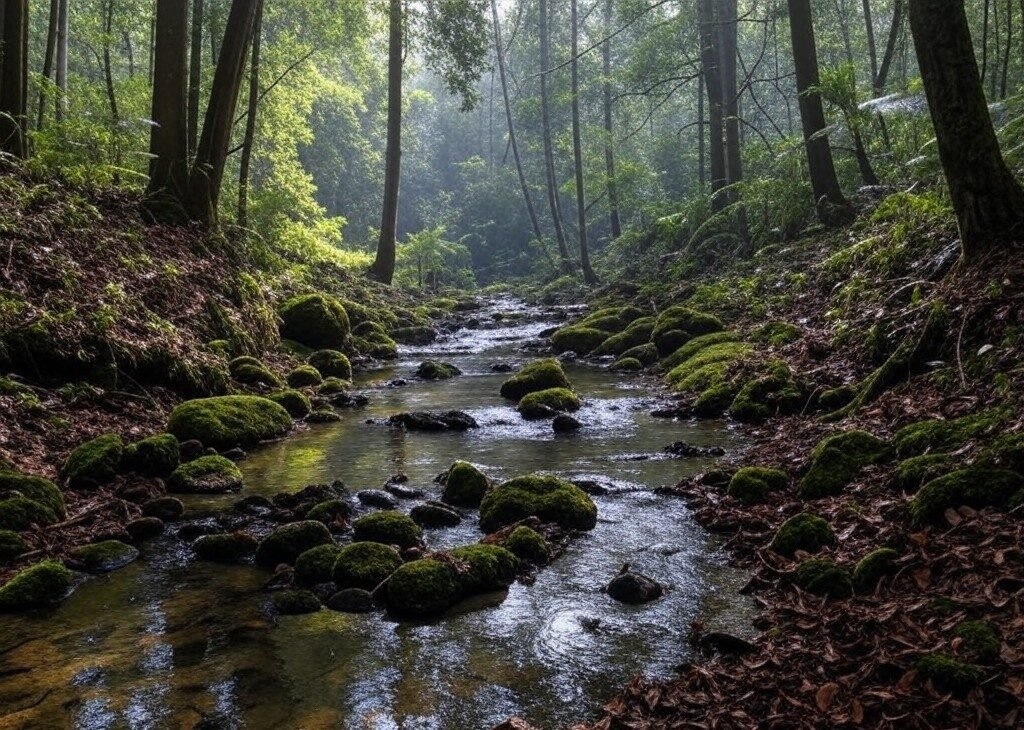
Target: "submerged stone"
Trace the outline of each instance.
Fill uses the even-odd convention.
[[[137,548],[116,540],[110,540],[76,548],[69,553],[69,557],[75,566],[87,572],[97,574],[108,573],[126,566],[138,559],[140,553]]]

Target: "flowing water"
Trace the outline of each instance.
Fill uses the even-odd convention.
[[[381,486],[391,474],[403,471],[414,485],[437,497],[433,477],[458,459],[470,460],[496,479],[537,471],[610,484],[615,493],[596,497],[600,523],[528,586],[516,583],[506,594],[487,596],[427,624],[398,623],[382,614],[350,615],[324,610],[312,615],[276,618],[262,589],[268,574],[255,568],[196,563],[187,546],[170,533],[143,546],[143,560],[109,576],[85,580],[60,608],[45,616],[0,617],[0,727],[111,728],[193,727],[487,728],[516,713],[543,727],[557,727],[590,716],[637,672],[664,677],[689,656],[685,637],[693,620],[742,634],[748,627],[752,607],[737,593],[746,576],[725,566],[714,539],[697,526],[681,501],[652,493],[711,465],[711,459],[665,459],[661,449],[674,441],[739,450],[743,441],[722,423],[672,422],[648,415],[657,400],[652,384],[594,366],[569,365],[566,372],[585,401],[579,433],[555,436],[547,422],[525,423],[497,392],[505,376],[491,372],[493,362],[529,360],[520,347],[552,323],[515,301],[499,300],[478,316],[487,322],[496,310],[520,315],[486,328],[460,330],[436,346],[404,351],[396,365],[360,375],[358,384],[371,398],[367,409],[343,412],[340,423],[316,426],[253,453],[242,463],[248,494],[272,494],[341,479],[353,490]],[[482,427],[464,434],[409,433],[383,424],[387,416],[401,411],[465,409]],[[666,597],[640,608],[617,604],[600,591],[625,562],[668,585]],[[465,375],[449,382],[423,383],[410,378],[417,364],[428,356],[456,364]],[[427,532],[427,544],[438,549],[477,541],[481,535],[471,518],[458,527]],[[238,496],[190,500],[191,513],[227,508]],[[397,378],[410,379],[404,387],[388,385]]]

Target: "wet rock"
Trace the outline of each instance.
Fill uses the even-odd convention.
[[[242,473],[234,463],[219,455],[208,455],[180,466],[172,473],[168,481],[168,488],[173,492],[185,494],[222,494],[240,490],[242,486]]]
[[[561,328],[558,326],[552,326],[545,329],[538,333],[538,337],[545,339],[549,338],[556,332]]]
[[[176,520],[180,518],[184,512],[184,505],[179,499],[171,497],[161,497],[146,501],[142,506],[142,514],[146,517],[156,517],[166,522]]]
[[[631,572],[626,565],[623,572],[611,581],[606,588],[608,595],[613,599],[620,602],[634,605],[638,605],[650,602],[662,596],[664,592],[663,586],[652,578],[638,573]]]
[[[361,491],[356,494],[357,499],[363,504],[367,506],[383,509],[395,509],[398,505],[397,500],[390,494],[383,490],[370,489]]]
[[[418,499],[422,498],[426,495],[422,490],[396,483],[389,483],[383,488],[389,493],[399,499]]]
[[[192,520],[181,525],[178,529],[177,534],[180,539],[187,541],[192,540],[200,536],[209,535],[222,532],[224,528],[218,520],[214,517],[208,517],[200,519]]]
[[[311,412],[306,418],[307,423],[317,424],[334,423],[341,420],[341,416],[331,409],[322,409]]]
[[[558,356],[558,360],[563,363],[569,363],[577,361],[579,359],[579,355],[574,351],[568,351],[562,353]]]
[[[181,456],[181,462],[187,462],[192,461],[202,456],[204,452],[204,448],[202,443],[196,439],[186,440],[181,442],[179,447]]]
[[[265,497],[257,495],[250,495],[235,502],[233,506],[236,511],[255,516],[265,516],[272,510],[273,506],[270,500]]]
[[[454,527],[461,523],[462,519],[460,514],[448,507],[432,503],[428,503],[412,508],[410,515],[414,522],[422,527],[431,528]]]
[[[198,557],[207,561],[229,564],[239,563],[255,553],[258,543],[255,538],[246,533],[227,533],[202,535],[193,543],[192,548]]]
[[[656,553],[663,556],[668,557],[678,554],[683,551],[683,547],[672,543],[658,543],[647,548],[648,551]]]
[[[389,424],[396,426],[401,426],[411,431],[437,432],[446,431],[462,431],[478,428],[479,425],[474,418],[461,411],[449,411],[447,412],[417,412],[397,414],[389,419]]]
[[[615,491],[612,485],[603,483],[596,480],[573,480],[572,483],[587,494],[595,496],[601,496],[610,494]]]
[[[408,482],[409,478],[406,474],[402,473],[397,473],[388,478],[388,484],[404,484]]]
[[[723,632],[711,632],[701,636],[697,641],[697,647],[706,653],[713,653],[737,656],[752,653],[755,648],[752,643],[742,638]]]
[[[128,523],[124,528],[133,542],[139,542],[156,537],[164,531],[165,527],[164,521],[156,517],[142,517]]]
[[[401,378],[397,378],[388,382],[387,386],[391,388],[397,388],[404,387],[408,385],[408,380]]]
[[[315,505],[305,513],[304,519],[318,521],[330,526],[343,526],[346,520],[352,516],[353,508],[348,502],[336,499],[321,502]]]
[[[329,609],[346,613],[368,613],[375,610],[375,602],[373,596],[369,591],[358,588],[347,588],[335,593],[326,601],[326,605]]]
[[[677,407],[663,407],[650,412],[651,417],[662,419],[678,419],[687,418],[691,415],[688,409]]]
[[[137,548],[117,540],[109,540],[75,548],[69,554],[69,562],[72,566],[93,574],[100,574],[112,572],[128,565],[138,559],[140,554]]]
[[[247,454],[244,450],[239,447],[236,447],[223,452],[222,456],[230,461],[237,462],[246,458]]]
[[[552,427],[555,433],[570,433],[579,430],[583,424],[574,417],[567,414],[557,414],[553,420]]]
[[[712,447],[708,448],[695,446],[686,443],[682,441],[678,441],[664,448],[665,452],[674,456],[682,458],[720,457],[725,455],[725,450],[720,447]]]
[[[297,615],[315,613],[321,609],[320,601],[311,591],[303,590],[283,590],[272,593],[272,602],[279,615]]]
[[[333,542],[330,532],[322,523],[314,521],[303,521],[279,527],[260,542],[256,555],[256,563],[264,567],[272,567],[282,563],[292,564],[303,552],[317,546]]]
[[[490,366],[491,371],[497,373],[507,373],[514,372],[515,367],[512,363],[504,362],[495,363]]]
[[[361,408],[367,406],[369,402],[368,397],[360,394],[338,393],[328,398],[328,402],[333,406],[337,408]]]
[[[707,486],[724,487],[728,485],[732,479],[733,473],[727,470],[715,469],[705,473],[698,478],[699,483]]]
[[[428,380],[447,380],[462,375],[462,371],[457,367],[452,364],[429,360],[420,364],[416,372],[416,376],[421,379]]]

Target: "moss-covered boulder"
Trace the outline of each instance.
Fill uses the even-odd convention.
[[[304,552],[296,559],[294,569],[294,578],[297,585],[308,587],[331,582],[333,577],[335,563],[342,549],[339,545],[332,544],[323,544]]]
[[[954,450],[969,440],[995,434],[999,429],[1003,427],[1013,412],[1007,409],[993,409],[951,420],[929,420],[908,425],[898,430],[893,439],[895,448],[901,459],[929,452],[940,452]]]
[[[555,388],[562,388],[571,389],[571,385],[560,363],[554,359],[541,359],[527,364],[520,369],[514,376],[503,383],[500,393],[506,399],[518,401],[530,393]]]
[[[775,320],[766,323],[755,330],[752,337],[753,341],[776,347],[781,347],[799,340],[802,336],[802,330],[797,326],[788,322]]]
[[[180,445],[178,439],[171,433],[162,433],[136,442],[126,447],[124,453],[123,466],[127,470],[148,476],[159,477],[166,477],[180,464],[181,458]]]
[[[851,430],[828,437],[821,441],[812,452],[810,469],[800,482],[800,495],[810,499],[837,495],[856,478],[864,467],[882,462],[889,458],[891,451],[886,442],[870,433],[860,430]]]
[[[798,550],[810,553],[816,553],[824,547],[836,544],[836,537],[827,521],[820,517],[809,513],[801,513],[787,520],[781,525],[773,539],[770,546],[775,552],[788,557],[793,557]]]
[[[345,547],[338,554],[332,568],[332,578],[339,588],[359,588],[372,591],[397,570],[403,563],[400,553],[391,546],[375,542],[356,542]]]
[[[240,563],[254,554],[259,543],[252,535],[243,532],[202,535],[192,543],[192,549],[199,558],[212,562],[228,564],[235,564]]]
[[[796,570],[795,583],[803,589],[816,595],[837,599],[849,597],[853,591],[851,577],[849,572],[831,560],[823,559],[809,559],[800,563]]]
[[[117,540],[108,540],[74,548],[69,554],[69,559],[75,567],[89,573],[98,574],[108,573],[126,566],[138,559],[140,553],[137,548]]]
[[[675,306],[667,309],[658,316],[652,331],[652,338],[660,353],[664,356],[669,354],[693,338],[722,331],[724,328],[722,322],[716,317],[682,306]]]
[[[454,378],[462,374],[462,371],[457,367],[453,365],[431,360],[421,362],[416,372],[416,377],[426,380],[446,380]]]
[[[994,627],[985,620],[964,620],[955,627],[954,632],[957,638],[961,640],[961,648],[963,653],[984,664],[991,664],[998,660],[1001,652],[1001,641]]]
[[[559,413],[574,412],[580,409],[582,405],[581,401],[575,393],[566,388],[552,388],[546,390],[533,392],[523,397],[518,404],[517,410],[526,420],[540,420],[551,417]]]
[[[422,529],[408,516],[400,512],[387,510],[365,516],[355,521],[353,525],[353,532],[354,540],[361,542],[375,542],[387,545],[396,545],[402,549],[418,546],[422,538]]]
[[[431,327],[423,325],[394,328],[391,333],[391,338],[395,341],[401,344],[411,346],[424,346],[432,343],[437,340],[438,332]]]
[[[914,666],[922,680],[929,681],[938,689],[960,696],[964,695],[980,683],[985,675],[981,667],[958,660],[944,653],[939,652],[926,654],[918,658]]]
[[[321,395],[330,396],[345,393],[349,390],[351,384],[348,380],[343,380],[337,377],[327,377],[316,391]]]
[[[734,402],[741,386],[733,381],[722,381],[702,390],[692,405],[694,415],[699,418],[713,418],[721,416],[727,411]]]
[[[621,306],[598,309],[592,312],[578,322],[579,325],[594,328],[611,334],[624,331],[634,322],[644,317],[646,313],[637,307],[629,306]]]
[[[14,612],[49,606],[62,600],[71,586],[72,574],[61,562],[53,560],[46,560],[35,564],[19,572],[0,588],[0,612]]]
[[[20,531],[25,530],[34,525],[44,526],[57,522],[57,516],[46,506],[25,496],[18,495],[0,499],[0,529]]]
[[[658,362],[659,356],[656,346],[652,343],[651,343],[629,349],[622,354],[620,359],[634,359],[642,363],[643,367],[649,367],[654,365]]]
[[[873,591],[881,578],[895,572],[899,553],[891,548],[879,548],[862,557],[855,566],[852,576],[853,586],[858,592],[867,593]]]
[[[910,502],[910,511],[915,524],[938,523],[943,517],[946,510],[964,506],[979,509],[985,507],[1006,507],[1015,494],[1024,487],[1024,477],[1015,472],[985,467],[971,467],[953,472],[927,483]]]
[[[632,322],[624,331],[613,335],[604,340],[598,347],[594,349],[592,354],[596,356],[612,355],[620,356],[631,349],[649,344],[656,321],[655,317],[643,317]]]
[[[817,405],[820,410],[830,414],[843,408],[853,401],[857,395],[857,389],[851,386],[841,386],[834,388],[826,389],[818,396]]]
[[[282,406],[268,399],[256,396],[235,395],[215,397],[188,401],[173,409],[168,422],[168,430],[181,441],[198,440],[206,446],[221,450],[225,450],[238,446],[252,446],[261,441],[277,438],[287,433],[292,426],[292,418]]]
[[[310,365],[303,365],[293,369],[287,374],[286,379],[287,384],[292,388],[314,387],[322,384],[323,378],[320,372],[314,367]]]
[[[282,615],[300,615],[314,613],[321,609],[321,603],[315,594],[307,590],[281,590],[273,593],[271,597],[272,604],[277,612]]]
[[[574,352],[582,356],[588,355],[602,344],[608,337],[608,332],[583,325],[570,325],[561,328],[554,333],[551,338],[552,347],[556,353]]]
[[[522,560],[540,566],[546,565],[550,560],[551,555],[549,546],[544,537],[531,528],[524,525],[520,525],[514,529],[504,541],[504,547]]]
[[[405,564],[398,568],[388,580],[386,594],[388,608],[398,616],[409,618],[427,618],[439,615],[457,602],[461,596],[459,581],[455,569],[447,562],[430,557]]]
[[[476,544],[457,548],[450,551],[449,556],[456,561],[465,565],[468,569],[460,570],[458,579],[463,595],[471,595],[507,589],[515,580],[519,567],[519,560],[512,552],[501,546],[494,545]]]
[[[171,492],[183,494],[223,494],[241,490],[243,483],[243,475],[235,464],[222,456],[209,455],[181,465],[171,474],[167,481],[168,488]]]
[[[343,350],[347,346],[351,331],[351,327],[348,315],[340,301],[326,294],[315,293],[295,297],[284,303],[279,312],[281,320],[280,332],[282,337],[296,341],[311,348]]]
[[[281,379],[275,374],[259,359],[249,356],[242,356],[232,360],[229,364],[229,372],[234,380],[244,385],[264,385],[270,387],[280,387],[282,383]]]
[[[398,345],[377,323],[367,323],[367,325],[376,325],[372,328],[367,327],[365,331],[359,332],[353,337],[352,346],[355,351],[363,355],[380,360],[387,360],[396,358],[398,353]],[[364,330],[363,326],[360,326],[359,330]]]
[[[753,349],[742,341],[742,336],[736,331],[722,331],[694,338],[675,350],[668,356],[656,361],[658,372],[667,373],[704,351],[716,345],[741,343],[747,352]]]
[[[729,408],[729,415],[735,420],[746,423],[760,423],[774,416],[790,414],[798,411],[803,403],[802,393],[794,380],[787,364],[780,361],[769,363],[764,372],[750,379],[740,388]]]
[[[761,467],[746,467],[737,471],[730,481],[727,492],[732,497],[746,504],[763,504],[773,492],[781,491],[788,485],[789,477],[783,470]]]
[[[351,505],[344,501],[336,499],[331,499],[320,502],[314,505],[306,514],[304,519],[309,520],[314,520],[328,525],[332,525],[339,520],[347,519],[351,516],[353,509]]]
[[[308,415],[312,410],[312,404],[309,397],[300,391],[293,389],[285,389],[268,394],[267,398],[280,405],[294,418],[302,418]]]
[[[320,545],[333,543],[333,538],[325,525],[316,521],[303,521],[281,526],[272,532],[260,542],[256,552],[256,563],[263,567],[272,568],[281,563],[291,564],[304,552]]]
[[[487,494],[480,506],[480,524],[483,531],[489,533],[529,517],[536,517],[545,522],[555,523],[565,529],[590,530],[596,525],[597,507],[586,493],[571,483],[553,476],[531,475],[516,478],[502,484]]]
[[[65,501],[62,493],[55,483],[48,479],[11,470],[7,471],[0,469],[0,493],[10,497],[19,495],[42,505],[51,511],[59,519],[65,516]]]
[[[473,509],[479,506],[484,497],[491,488],[490,480],[477,468],[468,462],[460,461],[452,465],[447,474],[442,499],[446,503],[461,507]]]
[[[8,529],[0,529],[0,564],[8,562],[26,552],[28,548],[24,540],[18,532]]]
[[[87,488],[108,483],[118,474],[121,468],[125,445],[123,440],[118,434],[106,434],[84,443],[71,452],[61,471],[61,479],[73,489]]]
[[[727,381],[731,369],[753,351],[748,344],[737,342],[723,342],[702,348],[692,356],[673,368],[666,374],[665,379],[674,391],[682,393],[693,392],[701,392],[711,387]]]
[[[634,373],[643,370],[644,365],[639,359],[623,357],[615,361],[609,368],[609,372],[620,373]]]
[[[891,480],[891,485],[895,490],[905,493],[915,493],[925,484],[956,469],[957,460],[948,454],[932,453],[909,458],[904,460],[898,464]]]
[[[332,377],[347,381],[352,379],[352,368],[349,358],[343,353],[336,350],[320,350],[311,354],[307,359],[307,363],[318,371],[324,378]]]

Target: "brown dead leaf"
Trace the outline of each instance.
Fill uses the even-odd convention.
[[[832,705],[839,688],[838,684],[832,682],[821,686],[816,693],[815,699],[818,709],[823,713],[827,713]]]

